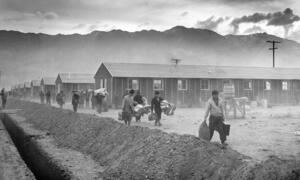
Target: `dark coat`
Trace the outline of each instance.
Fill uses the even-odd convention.
[[[72,99],[72,105],[78,105],[79,101],[80,98],[78,94],[73,94]]]
[[[161,113],[162,111],[161,107],[161,103],[164,99],[160,97],[158,98],[154,97],[151,102],[151,111],[153,111],[153,108],[156,113]]]

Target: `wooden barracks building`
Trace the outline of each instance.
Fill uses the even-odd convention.
[[[180,106],[196,106],[203,105],[211,95],[211,91],[215,89],[223,93],[224,87],[233,86],[235,97],[247,97],[251,100],[256,100],[267,99],[269,104],[298,104],[300,92],[300,69],[290,68],[237,67],[221,66],[187,65],[163,64],[148,64],[126,63],[102,63],[94,76],[96,89],[101,88],[107,88],[109,93],[108,102],[114,106],[120,106],[124,94],[127,89],[139,89],[142,95],[146,96],[149,102],[155,91],[160,91],[163,97],[167,100]]]
[[[82,90],[84,91],[88,89],[94,89],[94,83],[93,74],[89,74],[69,73],[59,73],[55,81],[55,85],[56,93],[63,91],[66,97],[66,101],[71,101],[72,95],[73,94],[72,91],[77,91]]]

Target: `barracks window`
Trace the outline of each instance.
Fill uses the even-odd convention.
[[[157,80],[153,80],[153,89],[156,90],[163,90],[163,80],[159,79],[161,80],[155,79]]]
[[[178,90],[187,90],[187,80],[178,80]]]

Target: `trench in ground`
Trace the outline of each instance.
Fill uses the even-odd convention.
[[[21,157],[28,167],[32,172],[37,180],[50,180],[57,179],[66,180],[71,179],[70,175],[63,169],[56,164],[49,156],[38,144],[36,140],[37,136],[29,135],[20,127],[6,114],[1,114],[0,118],[14,143]]]

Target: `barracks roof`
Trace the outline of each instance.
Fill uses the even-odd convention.
[[[31,83],[29,82],[25,82],[24,85],[25,88],[31,88]]]
[[[130,63],[102,63],[113,77],[137,77],[144,78],[142,77],[159,78],[201,78],[224,79],[300,79],[300,68],[279,68],[257,67],[245,67],[223,66],[196,65],[192,65],[158,64],[152,64]]]
[[[44,85],[55,85],[55,82],[56,78],[54,77],[43,77],[42,80],[44,81]]]
[[[37,87],[35,86],[40,86],[40,80],[32,80],[31,83],[31,85]]]
[[[58,75],[61,79],[63,83],[78,83],[87,84],[91,84],[95,83],[94,76],[93,74],[88,74],[72,73],[59,73]]]

